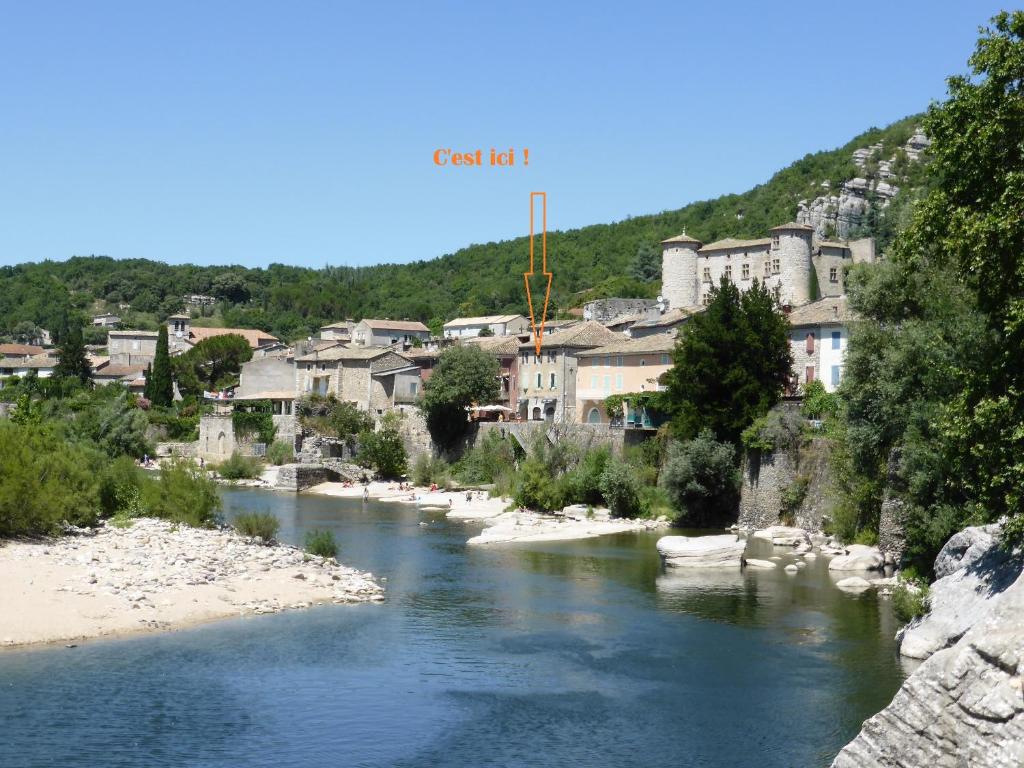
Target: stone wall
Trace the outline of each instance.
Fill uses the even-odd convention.
[[[787,451],[763,452],[751,451],[746,453],[741,466],[742,478],[738,524],[742,528],[755,530],[778,524],[783,510],[783,494],[799,480],[807,484],[802,504],[794,512],[794,525],[809,530],[821,530],[832,509],[834,495],[832,490],[829,463],[832,446],[831,441],[825,438],[816,438],[798,449]]]
[[[319,464],[286,464],[279,468],[277,478],[276,489],[297,492],[324,482],[335,481],[339,479],[339,473],[330,467]]]
[[[606,298],[585,303],[583,310],[585,320],[591,320],[602,323],[610,321],[623,315],[643,312],[656,309],[658,302],[652,299],[628,298]]]
[[[198,445],[196,453],[207,460],[219,461],[228,457],[235,451],[236,447],[231,414],[223,415],[203,415],[200,420],[200,431]]]
[[[674,244],[663,249],[662,268],[662,294],[671,309],[690,307],[699,304],[698,261],[694,243],[685,244]]]
[[[883,554],[891,556],[893,561],[897,564],[901,563],[906,547],[905,517],[906,507],[899,495],[900,486],[899,471],[901,456],[899,449],[893,449],[888,457],[886,486],[880,511],[879,528],[879,549]]]

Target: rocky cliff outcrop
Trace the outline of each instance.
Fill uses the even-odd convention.
[[[881,159],[882,143],[855,150],[852,160],[863,175],[841,182],[835,190],[831,181],[822,182],[822,194],[812,200],[800,200],[797,221],[814,227],[819,238],[828,239],[835,237],[845,239],[865,224],[872,207],[885,208],[900,190],[897,160],[901,153],[910,162],[918,162],[922,153],[931,143],[919,128],[898,152],[887,159]]]
[[[861,732],[836,758],[832,768],[868,768],[926,766],[933,768],[1017,768],[1024,764],[1024,583],[1020,556],[999,549],[996,527],[970,528],[951,538],[935,563],[938,579],[932,587],[932,613],[903,632],[902,647],[910,643],[921,654],[933,647],[929,657],[907,680],[888,707],[865,723]]]

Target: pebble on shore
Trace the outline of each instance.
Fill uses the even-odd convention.
[[[223,617],[271,613],[323,603],[358,603],[383,600],[383,590],[370,573],[359,572],[332,559],[311,555],[288,545],[265,546],[230,529],[200,529],[142,517],[126,528],[108,526],[43,542],[11,542],[0,548],[0,580],[6,587],[0,594],[0,636],[6,645],[61,641],[158,629],[171,629]]]

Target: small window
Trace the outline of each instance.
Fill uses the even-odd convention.
[[[623,365],[623,356],[619,355],[621,356],[617,356],[616,361],[616,366],[618,367],[622,367]]]
[[[832,349],[837,350],[841,349],[841,332],[837,331],[833,331],[831,334]]]
[[[611,376],[607,374],[604,378],[604,388],[605,392],[611,392]]]
[[[781,270],[780,267],[780,259],[775,257],[772,261],[772,274],[779,274]]]
[[[780,243],[778,234],[773,234],[771,240],[771,246],[773,249],[777,249]]]
[[[814,333],[807,333],[805,340],[805,345],[806,353],[810,354],[814,353],[815,349],[815,337]]]
[[[605,356],[604,359],[604,367],[611,367],[611,359],[609,356]]]
[[[742,266],[742,280],[750,280],[750,267],[749,263],[744,263]]]
[[[556,386],[556,376],[555,372],[550,374],[549,384],[551,388],[555,388]]]
[[[839,365],[832,365],[831,368],[831,385],[836,388],[839,385],[841,376],[841,369]]]
[[[769,259],[764,262],[764,275],[766,278],[770,276],[771,270],[771,264]]]
[[[616,374],[615,389],[620,392],[623,388],[623,374]]]
[[[555,362],[555,358],[556,356],[554,351],[549,351],[548,356],[548,361],[549,363],[553,363]]]
[[[838,267],[831,267],[829,271],[829,278],[831,283],[838,283]]]
[[[703,267],[703,282],[707,283],[711,283],[711,272],[709,267]]]
[[[539,388],[538,389],[542,388],[542,373],[538,372],[536,375],[536,388]]]
[[[805,382],[809,384],[815,380],[815,370],[813,366],[807,366],[805,369]]]
[[[724,274],[725,278],[730,281],[732,280],[732,265],[726,265],[725,267]]]
[[[598,381],[598,377],[596,374],[591,376],[591,388],[596,390],[599,386]]]
[[[670,364],[670,358],[669,354],[664,353],[662,354],[661,355],[661,364],[666,365]]]
[[[416,394],[418,390],[418,383],[414,382],[410,383],[410,390],[411,394]]]

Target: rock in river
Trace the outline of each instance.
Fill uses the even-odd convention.
[[[656,546],[666,566],[686,568],[693,567],[715,567],[732,566],[739,568],[746,543],[733,535],[722,535],[697,537],[675,536],[667,536],[659,539]]]
[[[748,558],[744,561],[746,566],[750,568],[767,569],[772,569],[777,568],[777,563],[769,560]]]
[[[846,554],[835,557],[829,564],[829,571],[854,571],[877,570],[884,567],[884,558],[878,548],[861,545],[850,545],[845,548]]]

